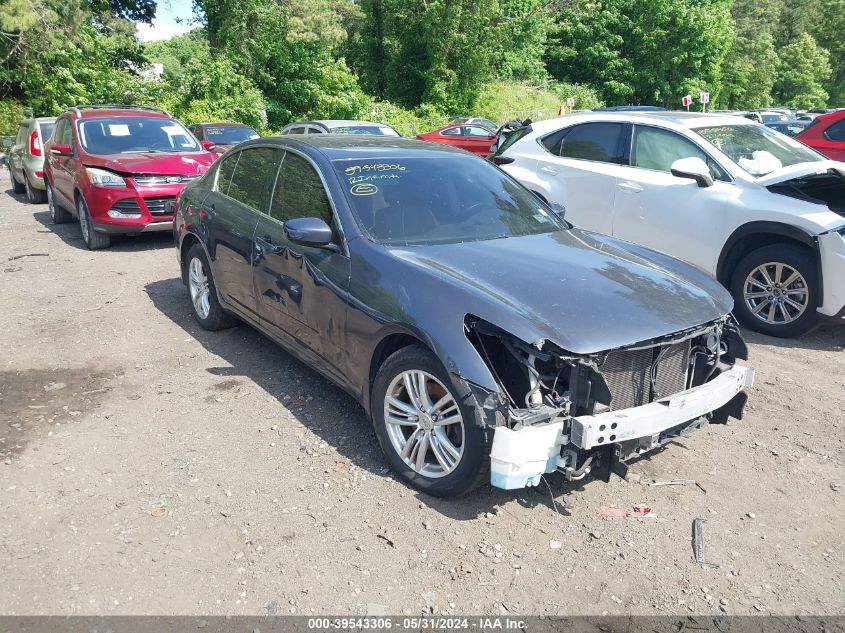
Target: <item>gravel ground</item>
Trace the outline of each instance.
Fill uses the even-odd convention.
[[[485,487],[461,499],[444,501],[424,496],[393,480],[361,408],[349,397],[247,326],[207,334],[193,323],[169,234],[120,239],[106,252],[85,251],[76,224],[51,226],[45,205],[30,205],[6,187],[0,198],[0,396],[0,614],[661,614],[840,614],[845,612],[844,483],[845,328],[825,327],[792,342],[750,335],[751,363],[759,372],[745,420],[708,428],[632,465],[630,480],[568,482],[555,474],[537,489],[508,492]],[[690,529],[694,518],[704,518],[705,557],[715,568],[694,563]],[[652,507],[654,518],[607,519],[599,513],[603,506],[627,509],[641,503]],[[702,486],[649,487],[651,480],[694,479]]]

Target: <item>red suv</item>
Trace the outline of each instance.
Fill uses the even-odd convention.
[[[82,237],[88,249],[101,249],[110,246],[111,235],[171,230],[175,199],[186,183],[205,173],[217,155],[204,150],[192,134],[178,121],[162,110],[136,106],[78,106],[67,111],[57,118],[53,135],[47,143],[44,175],[51,218],[56,223],[69,222],[74,216],[79,219]]]
[[[833,112],[816,117],[814,121],[797,136],[798,140],[831,159],[839,161],[845,161],[845,110]]]

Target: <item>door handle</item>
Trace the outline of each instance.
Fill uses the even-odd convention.
[[[283,252],[285,247],[282,245],[277,245],[273,243],[272,236],[268,235],[264,235],[257,239],[263,243],[265,249],[275,254],[279,254]]]
[[[556,175],[558,172],[554,168],[546,166],[544,166],[540,168],[541,169],[539,170],[552,175]]]
[[[640,185],[630,182],[623,182],[618,184],[618,187],[624,191],[632,193],[639,193],[643,191],[643,189]]]

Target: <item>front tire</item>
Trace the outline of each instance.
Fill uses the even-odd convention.
[[[87,205],[80,194],[77,204],[77,209],[82,237],[85,244],[89,250],[101,250],[109,247],[111,243],[110,235],[102,234],[95,231]]]
[[[741,260],[734,271],[730,289],[735,301],[735,315],[748,327],[758,332],[775,337],[789,338],[801,335],[811,329],[817,322],[818,284],[816,263],[810,250],[789,244],[774,244],[752,251]]]
[[[189,250],[185,260],[185,277],[195,320],[203,329],[214,331],[229,328],[237,324],[237,320],[224,311],[218,300],[216,288],[206,254],[199,244],[194,244]]]
[[[60,224],[70,222],[73,218],[71,214],[56,201],[53,189],[48,181],[46,184],[46,194],[49,212],[51,219],[54,224]]]
[[[378,441],[389,463],[402,480],[426,494],[438,497],[453,497],[466,493],[484,482],[489,475],[489,456],[494,432],[477,424],[474,408],[478,406],[467,387],[455,383],[434,354],[419,345],[401,349],[390,356],[379,369],[372,389],[371,414]]]
[[[24,184],[18,182],[13,173],[12,169],[11,164],[7,167],[9,168],[10,178],[12,186],[13,193],[18,194],[25,193],[26,189]]]

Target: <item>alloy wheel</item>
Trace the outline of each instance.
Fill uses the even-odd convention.
[[[190,260],[188,273],[189,289],[192,303],[197,314],[201,319],[207,319],[210,312],[210,290],[208,278],[204,269],[203,263],[197,256]]]
[[[388,386],[384,402],[384,418],[386,430],[392,446],[402,460],[415,472],[426,477],[439,478],[453,472],[458,465],[464,452],[465,434],[463,418],[457,402],[451,393],[435,376],[423,371],[412,370],[399,373]]]
[[[807,281],[798,270],[786,264],[778,262],[768,262],[753,269],[747,277],[743,285],[743,295],[747,307],[755,318],[772,325],[782,325],[790,323],[801,317],[807,309],[810,299]]]

